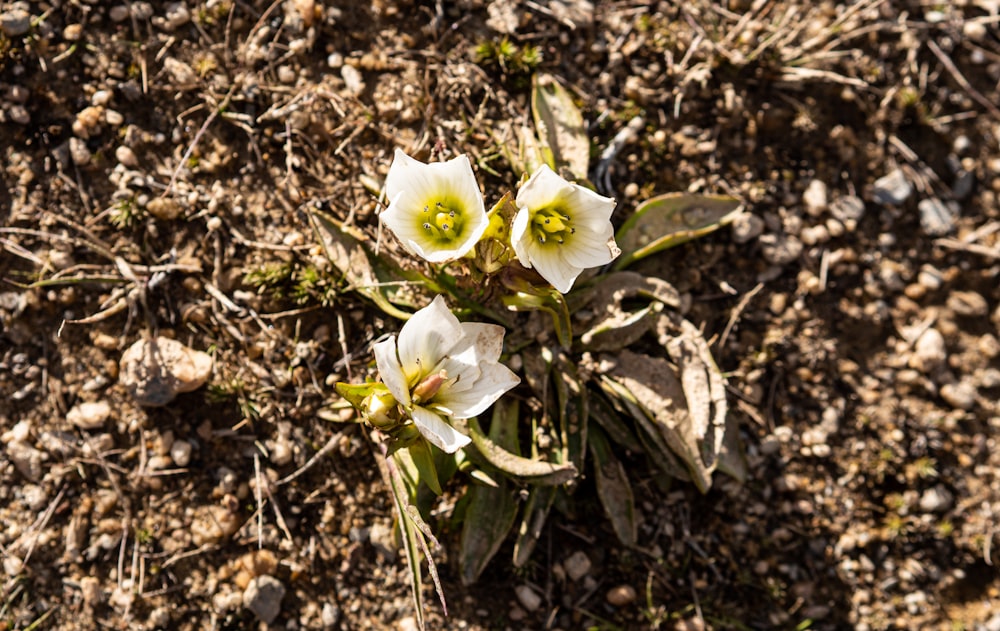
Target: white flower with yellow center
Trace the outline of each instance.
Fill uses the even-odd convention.
[[[621,253],[615,242],[610,218],[616,204],[614,199],[602,196],[584,187],[567,181],[550,169],[547,165],[542,165],[519,190],[516,196],[517,213],[512,224],[511,241],[518,260],[527,268],[534,268],[561,293],[568,293],[582,270],[608,264]]]
[[[468,158],[464,154],[445,162],[426,164],[414,159],[397,149],[386,180],[386,193],[390,203],[380,218],[410,252],[434,263],[442,263],[460,258],[469,252],[481,238],[488,224],[483,198]]]
[[[431,304],[415,313],[403,326],[398,335],[373,345],[373,350],[381,379],[426,439],[449,454],[470,443],[470,438],[452,427],[448,419],[467,419],[481,414],[506,392],[519,383],[519,377],[498,361],[502,350],[504,330],[501,326],[483,323],[459,322],[447,307],[442,296],[437,296]]]

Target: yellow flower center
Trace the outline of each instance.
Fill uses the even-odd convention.
[[[460,238],[464,227],[463,211],[460,205],[449,200],[444,200],[425,205],[420,215],[421,227],[429,237],[439,242],[450,242]]]
[[[562,208],[550,206],[533,212],[530,229],[534,238],[542,245],[554,244],[559,245],[564,244],[571,234],[575,234],[575,228],[571,226],[571,218]]]

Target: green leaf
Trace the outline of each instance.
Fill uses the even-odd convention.
[[[438,477],[434,459],[429,443],[425,440],[419,440],[410,445],[408,448],[409,453],[418,472],[420,481],[424,483],[437,495],[441,495],[442,491]]]
[[[497,444],[484,434],[476,419],[468,419],[469,435],[472,439],[472,444],[488,463],[508,475],[534,485],[560,485],[574,479],[578,473],[576,467],[571,463],[555,463],[525,458],[517,455]]]
[[[558,413],[562,441],[565,453],[565,461],[572,463],[578,471],[583,471],[585,458],[588,432],[588,392],[580,380],[575,364],[571,362],[565,354],[560,353],[556,358],[553,371],[558,402]]]
[[[636,545],[637,535],[637,525],[633,493],[623,465],[615,456],[603,431],[595,427],[591,432],[589,446],[594,459],[594,468],[596,488],[600,500],[616,534],[623,544],[630,547]]]
[[[565,168],[578,181],[587,181],[590,152],[590,142],[581,112],[575,105],[571,96],[551,74],[536,74],[533,78],[532,103],[533,116],[541,148],[541,152],[549,166],[558,173]]]
[[[643,446],[636,437],[634,432],[630,429],[620,414],[613,409],[605,397],[599,396],[590,396],[589,412],[592,420],[596,421],[607,434],[612,441],[632,452],[638,453],[643,451]]]
[[[547,312],[552,316],[553,323],[557,338],[561,347],[568,349],[572,342],[572,329],[569,310],[564,296],[554,288],[533,287],[528,291],[516,290],[514,294],[504,295],[501,299],[504,305],[515,311],[530,311],[539,310]]]
[[[365,237],[360,231],[339,221],[328,214],[315,208],[310,208],[307,212],[313,230],[320,242],[327,257],[342,275],[348,285],[346,289],[356,291],[373,302],[384,312],[390,316],[405,320],[411,317],[409,313],[398,308],[391,301],[400,285],[406,282],[406,276],[400,268],[391,266],[387,261],[372,256],[364,245]]]
[[[613,267],[619,270],[642,258],[659,251],[708,234],[729,223],[743,210],[743,203],[735,197],[679,193],[667,193],[653,198],[641,204],[634,213],[621,227],[614,238],[622,252]]]
[[[468,492],[469,498],[461,538],[461,546],[459,562],[463,584],[469,585],[475,582],[500,547],[510,531],[516,517],[517,503],[514,491],[506,478],[501,478],[495,487],[487,486],[472,486]],[[518,407],[515,400],[501,399],[495,406],[491,424],[489,440],[502,449],[516,451],[518,442],[517,430]],[[470,427],[476,420],[470,419]]]
[[[627,402],[632,406],[639,406],[639,414],[651,419],[668,446],[683,462],[692,480],[701,492],[707,492],[711,485],[711,474],[715,467],[718,450],[717,440],[721,440],[721,428],[716,426],[716,418],[712,412],[703,412],[701,405],[711,399],[707,377],[703,380],[694,374],[698,369],[707,370],[703,365],[697,365],[693,361],[682,368],[682,378],[679,378],[673,366],[665,360],[623,350],[616,357],[602,356],[602,363],[607,366],[605,374],[633,398],[634,402]]]
[[[352,384],[344,382],[338,382],[335,387],[338,394],[350,403],[355,409],[360,410],[365,399],[374,389],[383,389],[387,392],[388,388],[374,383],[356,384]]]
[[[558,487],[548,486],[536,486],[531,489],[522,514],[522,519],[514,545],[513,558],[514,567],[522,567],[527,563],[541,536],[543,528],[554,502]]]

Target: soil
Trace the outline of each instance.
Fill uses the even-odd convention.
[[[313,204],[377,237],[378,190],[397,146],[425,161],[469,154],[488,198],[518,184],[501,149],[530,117],[530,75],[550,72],[575,96],[589,126],[594,158],[638,115],[642,124],[594,182],[619,201],[616,224],[650,195],[674,191],[732,194],[745,201],[750,214],[726,229],[642,261],[635,269],[668,280],[691,302],[686,317],[702,329],[727,380],[750,475],[743,485],[720,473],[704,496],[687,483],[664,483],[640,456],[624,454],[641,512],[638,549],[619,546],[586,478],[571,509],[553,516],[529,567],[513,570],[508,544],[471,588],[459,581],[449,489],[435,516],[447,616],[428,591],[428,628],[531,629],[1000,629],[1000,580],[994,551],[1000,502],[1000,36],[997,2],[691,0],[683,3],[568,0],[332,3],[313,0],[0,2],[0,468],[0,547],[4,569],[0,629],[416,628],[404,561],[392,538],[392,505],[364,427],[336,421],[334,382],[366,375],[371,340],[400,326],[337,284],[302,209]],[[142,406],[119,363],[130,345],[156,335],[212,356],[207,383],[158,407]]]

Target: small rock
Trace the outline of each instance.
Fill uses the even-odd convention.
[[[606,599],[608,603],[616,607],[622,607],[630,604],[636,600],[637,594],[635,589],[630,585],[625,584],[614,587],[609,590],[606,595]]]
[[[3,563],[4,572],[10,577],[14,577],[20,574],[23,569],[23,562],[21,558],[12,554],[4,556]]]
[[[69,151],[71,160],[76,165],[80,166],[85,165],[90,162],[92,155],[86,144],[82,139],[75,137],[71,137],[69,140]]]
[[[912,192],[912,186],[907,180],[902,170],[897,168],[874,182],[872,193],[875,201],[885,205],[900,205],[909,197]]]
[[[90,430],[102,428],[111,413],[111,405],[106,401],[98,401],[96,402],[87,402],[81,403],[71,409],[67,414],[66,419],[73,425],[82,429]]]
[[[170,448],[170,456],[176,466],[181,467],[186,467],[190,462],[192,450],[192,444],[184,440],[175,440]]]
[[[132,149],[126,146],[122,145],[115,150],[115,156],[118,162],[127,167],[134,168],[138,166],[138,160],[136,155]]]
[[[919,506],[922,511],[930,513],[935,512],[945,512],[952,506],[954,498],[953,494],[945,487],[940,484],[924,491],[919,500]]]
[[[221,506],[203,506],[196,509],[190,528],[192,541],[198,546],[216,542],[235,533],[242,523],[242,519],[236,514]]]
[[[986,316],[989,311],[989,306],[985,298],[979,293],[972,291],[954,291],[948,298],[946,302],[947,306],[958,315],[977,318]]]
[[[282,65],[278,67],[277,72],[278,79],[281,83],[288,84],[293,84],[296,80],[296,71],[289,65]]]
[[[43,473],[42,464],[44,454],[39,450],[23,442],[10,442],[7,447],[7,456],[21,475],[32,481],[37,481],[41,479]]]
[[[25,34],[29,31],[31,22],[31,15],[26,10],[19,8],[14,8],[0,13],[0,28],[6,36],[11,38],[18,37]]]
[[[918,210],[920,214],[920,224],[924,233],[930,236],[940,236],[953,232],[959,212],[956,204],[950,203],[946,204],[937,198],[928,198],[918,202]]]
[[[81,578],[79,582],[83,601],[86,606],[92,608],[103,603],[104,596],[100,581],[97,577],[89,576]]]
[[[928,373],[943,365],[947,357],[946,347],[944,337],[937,329],[929,328],[917,340],[914,347],[914,353],[909,360],[909,366],[924,373]]]
[[[181,2],[171,2],[166,5],[165,21],[168,28],[172,30],[180,27],[188,23],[191,18],[190,12],[185,3]]]
[[[956,384],[946,384],[940,388],[940,392],[941,398],[950,405],[955,408],[967,411],[972,410],[976,404],[977,389],[970,381],[962,381]]]
[[[395,561],[397,553],[397,547],[391,526],[383,522],[375,522],[372,526],[369,532],[369,540],[378,553],[391,562]]]
[[[36,511],[40,510],[46,506],[48,501],[48,494],[43,487],[35,484],[27,484],[22,489],[22,495],[25,502],[29,509]]]
[[[515,588],[515,593],[518,600],[521,605],[526,611],[531,612],[538,610],[542,603],[542,599],[529,585],[520,585]]]
[[[335,604],[327,602],[323,605],[320,618],[324,627],[329,629],[335,627],[340,618],[341,614],[340,608]]]
[[[75,42],[79,40],[83,32],[83,24],[75,23],[66,26],[63,30],[62,37],[67,41]]]
[[[348,92],[354,96],[358,96],[365,90],[365,84],[361,73],[352,65],[346,64],[341,67],[341,74]]]
[[[836,219],[845,223],[849,221],[858,221],[863,217],[865,210],[865,204],[861,199],[855,196],[847,196],[836,199],[829,207],[831,215]]]
[[[281,603],[286,591],[285,586],[277,579],[268,575],[262,575],[251,580],[243,594],[243,606],[251,611],[262,621],[266,624],[271,624],[279,614],[281,607]]]
[[[129,17],[129,10],[127,6],[123,5],[118,5],[111,8],[109,12],[109,16],[113,22],[120,23]]]
[[[808,185],[802,196],[802,200],[808,213],[813,216],[818,216],[827,208],[828,198],[828,191],[827,186],[822,180],[814,179]]]
[[[746,243],[760,236],[764,229],[765,225],[763,219],[753,213],[745,212],[737,216],[733,221],[731,226],[733,240],[739,243]]]
[[[588,574],[591,568],[591,562],[588,556],[582,551],[576,551],[562,563],[570,579],[574,582],[578,581]]]
[[[952,186],[952,193],[956,200],[963,200],[969,197],[972,193],[976,183],[976,178],[974,172],[962,169],[956,173],[954,182]]]
[[[770,234],[761,237],[760,242],[762,245],[762,256],[768,262],[774,265],[785,265],[798,259],[801,254],[803,249],[803,245],[801,241],[795,237],[788,235],[781,236]]]
[[[166,221],[171,221],[176,219],[182,214],[183,209],[179,203],[172,198],[160,197],[155,197],[148,202],[145,209],[152,215],[158,219]]]
[[[178,394],[194,391],[203,385],[211,374],[213,362],[212,357],[206,353],[191,349],[173,339],[159,337],[152,339],[143,339],[136,342],[124,352],[120,362],[119,379],[141,406],[162,406],[173,400]]]
[[[412,616],[408,616],[400,619],[396,624],[396,631],[420,631],[420,627],[417,622],[416,618]]]
[[[22,125],[26,125],[30,124],[31,118],[27,108],[21,105],[12,105],[7,111],[7,116],[10,121],[16,124]]]

